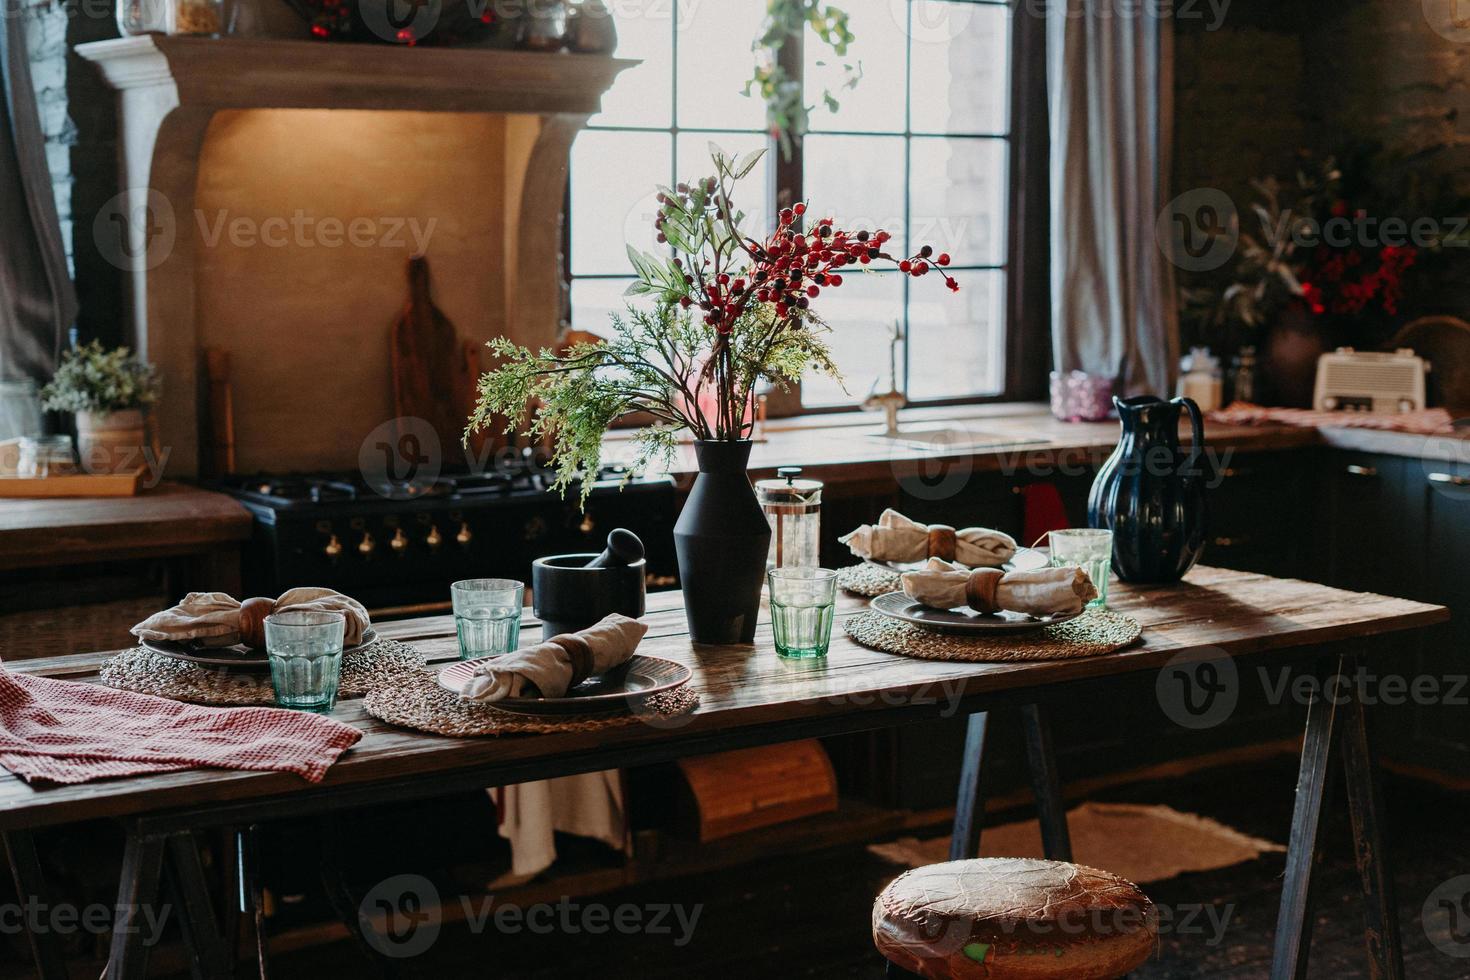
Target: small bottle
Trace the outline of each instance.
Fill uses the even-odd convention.
[[[1240,349],[1233,362],[1232,374],[1231,397],[1233,402],[1255,403],[1257,399],[1256,384],[1256,376],[1257,368],[1255,346],[1245,346]]]
[[[1218,360],[1205,347],[1195,347],[1181,362],[1181,375],[1178,386],[1178,395],[1192,399],[1204,413],[1221,408],[1223,381]]]

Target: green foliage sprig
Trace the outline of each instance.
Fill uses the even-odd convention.
[[[855,36],[850,29],[850,15],[838,7],[815,0],[769,0],[761,34],[751,46],[757,57],[753,74],[745,86],[745,95],[757,94],[765,104],[769,131],[778,140],[784,154],[789,160],[794,145],[810,128],[810,107],[806,104],[802,81],[792,77],[781,64],[781,53],[787,43],[802,36],[804,28],[809,25],[818,39],[838,57],[845,57]],[[862,79],[861,63],[844,63],[842,89],[852,89]],[[835,113],[841,105],[831,89],[824,89],[821,99],[827,110]]]
[[[43,407],[53,411],[102,413],[142,408],[156,402],[159,391],[159,382],[154,368],[132,355],[130,348],[104,349],[99,340],[65,352],[53,379],[41,391]]]

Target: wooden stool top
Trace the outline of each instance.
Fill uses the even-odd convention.
[[[1006,858],[967,860],[930,865],[905,872],[886,887],[875,900],[872,923],[875,946],[886,959],[911,972],[930,978],[984,978],[988,980],[1115,980],[1147,960],[1156,946],[1157,918],[1153,904],[1136,885],[1108,872],[1064,862]]]

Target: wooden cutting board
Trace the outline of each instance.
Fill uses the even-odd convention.
[[[426,256],[413,256],[407,263],[409,299],[392,328],[391,351],[395,413],[399,416],[425,419],[439,436],[445,469],[463,468],[470,461],[461,442],[466,421],[474,403],[479,367],[479,346],[461,340],[452,322],[434,304],[431,297],[430,276]],[[474,446],[470,455],[475,455],[479,447]]]

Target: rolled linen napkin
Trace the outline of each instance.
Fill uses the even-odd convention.
[[[914,562],[933,557],[960,563],[969,567],[1000,567],[1015,554],[1018,546],[1012,537],[996,530],[975,527],[958,530],[946,525],[926,525],[912,520],[888,508],[882,514],[877,525],[863,525],[839,539],[858,557],[874,561]]]
[[[571,634],[561,634],[534,646],[491,658],[481,664],[461,692],[461,698],[484,702],[495,702],[507,697],[527,697],[560,698],[581,681],[623,664],[632,656],[648,628],[644,623],[614,612],[590,628]]]
[[[952,609],[967,606],[985,614],[1005,610],[1039,617],[1079,613],[1099,593],[1086,573],[1078,566],[1063,566],[1005,573],[992,568],[970,570],[939,559],[931,559],[923,570],[902,573],[902,590],[911,598],[925,606],[938,609]]]
[[[344,647],[358,646],[370,623],[366,609],[354,599],[327,588],[305,587],[288,590],[276,599],[248,599],[244,604],[225,593],[213,592],[189,593],[178,605],[150,616],[130,630],[140,640],[167,641],[198,640],[201,645],[213,647],[231,646],[244,642],[257,647],[264,646],[262,619],[271,612],[302,611],[342,612],[345,616]]]

